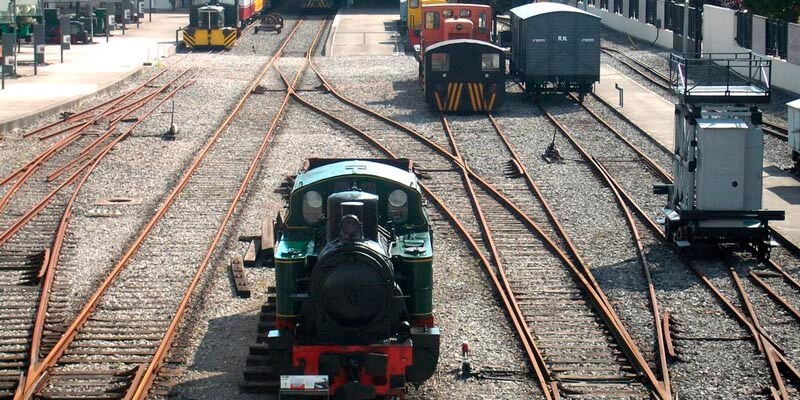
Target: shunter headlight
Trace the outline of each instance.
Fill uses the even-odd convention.
[[[391,192],[388,197],[388,205],[389,215],[393,222],[398,223],[404,222],[408,217],[408,196],[405,191],[397,189]]]
[[[318,221],[322,216],[322,209],[323,201],[321,195],[315,191],[307,191],[303,197],[303,217],[306,223],[310,224]]]

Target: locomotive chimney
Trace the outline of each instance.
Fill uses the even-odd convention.
[[[363,218],[363,203],[359,202],[343,202],[341,205],[341,213],[342,217],[340,237],[343,242],[348,243],[352,243],[363,238],[362,222]]]
[[[340,238],[343,239],[345,217],[349,215],[353,216],[355,220],[347,223],[358,221],[359,230],[358,238],[376,241],[378,229],[377,221],[378,215],[378,196],[374,194],[358,191],[348,191],[335,193],[329,196],[327,202],[327,242],[331,242]]]

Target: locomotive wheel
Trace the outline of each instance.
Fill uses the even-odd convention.
[[[667,242],[672,242],[674,239],[674,229],[671,225],[668,219],[665,222],[664,229]]]

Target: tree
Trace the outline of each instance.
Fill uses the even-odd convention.
[[[800,13],[800,0],[744,0],[744,7],[751,11],[754,14],[761,15],[769,18],[778,19],[786,21],[797,21]]]

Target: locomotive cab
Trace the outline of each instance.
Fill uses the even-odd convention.
[[[201,29],[206,29],[210,30],[215,29],[222,29],[224,21],[224,8],[220,6],[209,5],[209,6],[200,7],[198,10],[198,23],[197,27]]]

